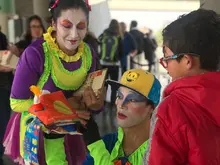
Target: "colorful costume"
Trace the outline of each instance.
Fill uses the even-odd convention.
[[[149,146],[143,164],[146,165],[199,165],[220,165],[220,119],[219,115],[220,99],[219,95],[220,93],[220,72],[209,72],[204,74],[181,78],[173,82],[165,89],[163,99],[152,118],[151,122],[151,137],[149,141]]]
[[[143,143],[137,150],[130,155],[125,157],[122,145],[124,134],[122,128],[118,128],[118,132],[113,134],[110,134],[105,136],[100,140],[87,146],[90,152],[83,164],[84,165],[138,165],[142,163],[144,154],[147,148],[148,144],[148,140]]]
[[[18,146],[23,146],[24,135],[26,127],[27,127],[26,122],[31,115],[27,111],[33,103],[33,95],[29,89],[30,85],[36,85],[40,87],[40,89],[47,90],[51,92],[55,92],[61,90],[67,98],[71,97],[74,91],[76,91],[82,85],[86,78],[88,72],[91,72],[95,70],[96,62],[96,58],[94,53],[87,44],[83,42],[79,45],[77,53],[73,56],[69,56],[62,52],[55,43],[55,39],[51,37],[52,28],[48,28],[48,33],[44,34],[44,39],[39,40],[30,45],[24,52],[17,67],[11,94],[11,108],[18,113],[14,113],[8,125],[5,137],[4,145],[6,154],[10,156],[15,161],[23,165],[23,156],[24,152],[22,147]],[[65,138],[51,139],[45,139],[40,135],[40,146],[39,157],[40,165],[46,164],[44,156],[46,155],[48,164],[62,165],[66,164],[73,165],[81,165],[85,157],[86,152],[83,140],[80,136],[74,136],[66,135]],[[66,157],[68,162],[59,162],[61,157]],[[55,145],[58,150],[53,150]],[[17,149],[20,148],[20,153]],[[20,129],[20,135],[18,134]]]
[[[89,136],[88,132],[84,133],[84,138],[87,139],[87,147],[90,153],[85,161],[83,165],[141,165],[143,161],[144,154],[148,146],[148,140],[141,144],[134,152],[127,156],[124,154],[123,143],[124,133],[123,128],[119,128],[117,133],[104,136],[101,141],[99,136],[93,137]],[[160,98],[160,91],[161,87],[160,83],[156,77],[152,74],[140,69],[132,69],[134,70],[129,70],[124,73],[120,81],[120,82],[109,80],[105,81],[110,85],[118,88],[121,87],[125,87],[134,91],[135,93],[128,95],[123,101],[122,105],[128,104],[131,100],[135,100],[137,102],[144,102],[149,99],[155,106],[159,104]],[[94,122],[90,121],[87,126],[89,131],[93,132],[93,136],[97,132],[97,128],[95,127]],[[142,130],[145,131],[150,131],[148,130]]]

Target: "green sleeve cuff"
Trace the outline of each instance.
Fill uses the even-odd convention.
[[[23,112],[28,111],[28,110],[33,103],[33,99],[30,99],[22,100],[10,98],[10,101],[11,109],[16,112],[21,112],[19,113]]]
[[[87,146],[88,150],[90,151],[90,155],[93,157],[94,161],[94,165],[114,165],[114,164],[111,160],[111,156],[107,149],[106,148],[104,143],[103,140],[100,140]]]
[[[66,156],[64,142],[64,138],[52,139],[48,139],[44,138],[44,145],[46,160],[47,165],[68,165],[68,163],[66,159]]]

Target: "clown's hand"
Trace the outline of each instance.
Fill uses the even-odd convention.
[[[84,91],[83,96],[83,100],[85,103],[87,107],[88,108],[92,110],[98,111],[99,110],[104,106],[104,102],[106,94],[106,89],[102,90],[104,91],[99,90],[97,94],[97,96],[91,87],[87,87]]]

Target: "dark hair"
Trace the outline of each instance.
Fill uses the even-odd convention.
[[[199,9],[186,15],[183,15],[178,19],[167,26],[162,32],[164,45],[170,48],[175,54],[182,53],[194,53],[200,55],[200,68],[209,71],[216,71],[218,68],[220,53],[220,18],[214,11],[210,10]]]
[[[131,31],[133,27],[134,28],[138,26],[138,22],[134,20],[132,22],[131,20],[130,29]]]
[[[43,30],[43,33],[47,32],[46,31],[43,24],[42,20],[38,15],[34,15],[30,17],[29,16],[27,23],[27,28],[26,33],[24,39],[29,42],[31,43],[32,39],[31,30],[31,26],[30,25],[33,20],[35,20],[39,21],[41,26]]]
[[[82,9],[85,13],[87,17],[87,22],[89,19],[89,8],[85,1],[83,0],[59,0],[56,6],[53,8],[51,10],[51,8],[54,4],[56,0],[49,0],[49,8],[52,15],[53,21],[55,21],[56,22],[58,17],[61,15],[62,10],[65,10],[73,8],[76,9]]]
[[[120,34],[120,29],[118,21],[116,19],[112,19],[109,25],[109,28],[108,29],[112,32],[118,35]]]

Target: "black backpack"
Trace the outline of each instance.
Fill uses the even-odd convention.
[[[100,41],[101,43],[101,59],[106,62],[115,62],[119,59],[117,59],[118,55],[117,56],[118,52],[119,40],[118,36],[113,35],[106,33],[104,33]]]
[[[131,30],[130,33],[136,42],[137,46],[137,52],[138,50],[137,54],[141,54],[143,52],[144,48],[144,34],[141,32],[135,29],[136,30]]]

